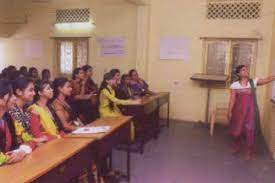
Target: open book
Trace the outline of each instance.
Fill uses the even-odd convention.
[[[108,132],[106,131],[110,130],[111,127],[109,126],[98,126],[96,127],[81,127],[73,131],[72,134],[90,134],[103,133]]]

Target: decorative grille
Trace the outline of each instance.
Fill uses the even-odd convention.
[[[262,1],[260,0],[232,0],[214,0],[216,1],[211,0],[213,1],[208,1],[207,8],[207,19],[256,19],[260,18],[261,9],[262,7]]]
[[[89,22],[90,18],[90,12],[89,8],[84,8],[86,9],[60,9],[56,11],[56,23],[66,23],[83,22]]]

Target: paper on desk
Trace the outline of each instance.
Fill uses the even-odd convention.
[[[106,131],[110,130],[110,126],[100,126],[96,127],[81,127],[72,132],[72,134],[90,134],[103,133],[108,132]]]

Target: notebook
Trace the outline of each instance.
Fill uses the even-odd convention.
[[[81,127],[72,132],[72,134],[90,134],[103,133],[108,132],[106,131],[110,130],[111,127],[109,126],[98,126],[96,127]]]

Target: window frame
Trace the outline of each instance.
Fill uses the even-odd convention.
[[[233,64],[233,46],[236,44],[241,43],[245,43],[252,44],[252,58],[250,70],[250,77],[253,78],[255,77],[256,69],[256,65],[258,57],[258,44],[259,39],[252,39],[236,38],[232,39],[224,38],[202,38],[203,40],[203,72],[207,74],[208,62],[208,48],[211,43],[225,43],[226,50],[225,63],[224,75],[227,75],[229,78],[227,82],[226,83],[226,87],[230,85],[233,81],[231,80],[233,73],[231,72]]]
[[[56,51],[56,67],[55,72],[56,72],[58,76],[71,76],[72,72],[71,74],[63,73],[61,73],[61,51],[60,53],[61,47],[61,42],[64,41],[68,41],[73,42],[73,69],[77,68],[78,63],[77,60],[77,43],[80,41],[86,41],[87,45],[87,64],[89,64],[90,48],[89,37],[66,37],[62,38],[59,38],[55,39]]]

